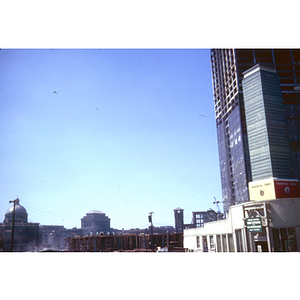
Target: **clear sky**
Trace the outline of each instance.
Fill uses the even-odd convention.
[[[12,205],[8,202],[19,196],[21,205],[26,208],[29,221],[47,225],[63,225],[67,228],[80,227],[80,219],[91,210],[101,210],[111,219],[111,227],[119,229],[144,228],[148,226],[148,212],[154,212],[153,218],[154,226],[174,225],[174,208],[181,207],[184,211],[184,222],[190,224],[193,211],[215,208],[213,196],[221,201],[221,191],[217,144],[216,127],[214,117],[210,57],[209,49],[147,49],[40,50],[2,49],[0,53],[0,110],[1,138],[0,217],[2,222],[7,209]]]

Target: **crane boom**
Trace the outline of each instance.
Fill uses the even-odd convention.
[[[218,201],[217,201],[215,197],[214,196],[215,202],[214,200],[213,204],[216,204],[218,211],[216,212],[221,213],[221,211],[218,203],[220,202]]]

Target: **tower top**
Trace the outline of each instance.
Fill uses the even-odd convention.
[[[274,68],[261,65],[262,64],[257,64],[255,65],[249,69],[243,72],[244,78],[245,78],[256,72],[260,70],[264,71],[273,72],[271,73],[276,73],[276,70]]]
[[[179,207],[178,207],[173,210],[175,211],[179,210],[183,211],[183,209]]]

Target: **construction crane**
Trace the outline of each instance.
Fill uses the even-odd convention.
[[[214,196],[215,201],[212,203],[217,205],[217,209],[218,209],[217,213],[221,213],[221,211],[218,203],[220,203],[220,201],[216,200],[216,199]]]

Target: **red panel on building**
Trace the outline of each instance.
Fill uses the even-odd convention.
[[[298,181],[280,180],[275,180],[274,185],[275,185],[275,189],[276,199],[281,198],[296,198],[300,197],[300,192],[299,183]]]

